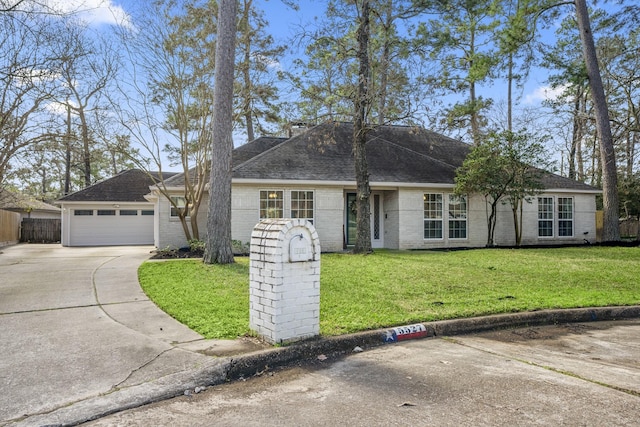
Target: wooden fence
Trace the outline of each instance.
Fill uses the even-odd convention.
[[[42,243],[53,243],[60,242],[61,236],[61,219],[56,219],[24,218],[22,221],[22,227],[20,239],[21,242]]]
[[[620,221],[620,234],[622,238],[629,238],[633,239],[634,238],[640,240],[640,237],[638,233],[639,229],[639,223],[638,219],[634,218],[629,218]]]
[[[0,210],[0,246],[16,243],[19,241],[20,225],[20,215],[19,213],[2,210]]]

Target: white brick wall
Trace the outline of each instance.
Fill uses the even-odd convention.
[[[266,340],[273,343],[286,343],[319,335],[320,281],[320,245],[317,232],[311,223],[301,220],[283,220],[265,220],[256,225],[251,236],[250,271],[250,327]],[[298,239],[298,235],[302,235],[309,259],[304,261],[290,262],[289,246],[292,239]]]
[[[442,193],[446,204],[451,189],[426,188],[387,190],[383,192],[384,247],[394,249],[421,249],[455,247],[485,247],[487,240],[487,213],[484,197],[475,195],[468,199],[468,239],[449,239],[445,223],[445,232],[442,240],[424,240],[423,235],[423,193]],[[234,184],[232,192],[232,239],[246,243],[250,242],[252,230],[259,221],[259,190],[282,190],[284,194],[284,217],[290,217],[290,190],[302,189],[314,191],[314,226],[323,244],[323,250],[330,252],[341,251],[343,247],[345,189],[341,186],[312,187],[308,186],[266,186],[262,187]],[[522,245],[565,243],[582,243],[585,238],[591,242],[595,242],[595,195],[589,194],[548,193],[553,198],[574,196],[574,236],[569,238],[537,238],[537,197],[530,203],[524,204]],[[157,209],[159,225],[156,246],[160,248],[185,246],[187,244],[180,222],[169,218],[169,202],[161,195]],[[497,208],[499,212],[495,235],[496,244],[505,246],[515,244],[513,221],[510,205],[500,203]],[[209,198],[204,198],[198,220],[202,240],[206,234],[206,218]]]
[[[163,195],[159,195],[159,197],[155,207],[156,215],[158,215],[159,226],[156,245],[160,249],[185,247],[188,243],[181,223],[178,217],[170,217],[170,212],[171,204]],[[197,221],[201,240],[204,240],[206,236],[206,226],[209,200],[208,195],[204,195],[198,214]],[[193,235],[189,217],[187,218],[190,231]],[[175,193],[174,196],[181,196],[181,193]]]

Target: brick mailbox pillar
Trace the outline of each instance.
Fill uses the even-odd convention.
[[[252,232],[250,252],[250,328],[270,343],[288,343],[319,335],[320,279],[320,245],[317,232],[309,221],[297,219],[267,219],[257,224]]]

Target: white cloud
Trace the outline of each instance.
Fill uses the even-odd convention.
[[[524,104],[529,105],[536,104],[542,101],[551,100],[555,100],[565,91],[566,87],[564,84],[560,86],[555,88],[548,86],[541,86],[536,88],[533,92],[526,95],[524,99]]]
[[[121,6],[114,4],[112,0],[47,0],[46,5],[53,10],[65,14],[72,14],[76,16],[80,19],[92,25],[100,25],[102,24],[123,26],[129,28],[134,28],[130,17]]]

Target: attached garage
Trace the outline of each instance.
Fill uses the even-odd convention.
[[[106,246],[129,245],[152,245],[154,241],[154,205],[144,198],[150,192],[149,187],[157,182],[149,173],[138,170],[128,170],[108,179],[59,199],[62,210],[62,236],[61,241],[63,246]],[[167,179],[173,173],[163,176]]]
[[[143,206],[99,207],[79,205],[69,209],[68,218],[69,223],[65,230],[69,232],[67,246],[99,246],[122,245],[150,245],[154,243],[154,215],[153,206]]]

